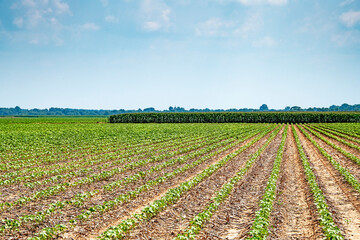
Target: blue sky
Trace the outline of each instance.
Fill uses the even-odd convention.
[[[316,107],[360,103],[360,0],[330,0],[124,0],[0,0],[0,107],[44,108],[61,107],[96,109],[133,109],[151,107],[165,109],[172,105],[188,108],[257,108],[264,102],[271,108],[279,109],[287,106]]]

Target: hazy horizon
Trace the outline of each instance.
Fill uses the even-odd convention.
[[[152,107],[161,111],[171,106],[190,108],[224,109],[237,108],[258,108],[265,103],[272,109],[282,109],[287,106],[314,107],[325,107],[344,104],[360,104],[360,1],[350,0],[339,1],[257,0],[212,0],[196,1],[184,0],[174,1],[155,0],[123,1],[101,0],[93,1],[41,0],[0,1],[0,107],[12,107],[19,106],[24,109],[56,107],[82,109],[134,109]]]

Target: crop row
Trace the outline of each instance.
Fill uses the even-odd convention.
[[[337,141],[343,143],[343,144],[355,149],[359,151],[360,151],[360,146],[357,145],[343,139],[334,135],[335,134],[332,134],[317,127],[313,126],[308,126],[323,134],[326,136],[336,140]]]
[[[295,139],[295,140],[303,166],[307,181],[310,187],[314,200],[320,219],[320,224],[327,239],[332,240],[340,240],[344,239],[339,229],[334,222],[332,215],[327,204],[324,196],[322,191],[318,185],[316,179],[316,177],[312,170],[309,162],[300,141],[299,137],[296,132],[296,131],[293,125],[292,129]]]
[[[228,155],[219,161],[211,165],[200,173],[195,176],[191,180],[183,182],[178,186],[170,189],[166,192],[164,196],[159,199],[154,201],[142,209],[140,214],[136,213],[127,219],[122,221],[119,225],[111,227],[102,234],[99,238],[102,239],[122,239],[128,231],[132,229],[141,222],[146,221],[165,209],[168,206],[175,203],[178,200],[187,192],[208,177],[218,170],[246,149],[248,148],[256,142],[261,138],[264,137],[267,132],[265,132],[254,139],[236,151]]]
[[[336,150],[340,152],[345,156],[350,159],[357,164],[360,165],[360,159],[358,158],[354,155],[346,151],[342,148],[332,142],[331,142],[322,136],[317,132],[315,131],[311,128],[307,126],[304,126],[307,130],[323,141],[330,146]]]
[[[319,128],[324,131],[326,131],[335,135],[357,143],[360,144],[360,140],[347,134],[341,133],[343,132],[333,130],[329,128],[327,128],[321,125],[311,125],[318,128]]]
[[[268,226],[269,228],[269,220],[273,205],[276,195],[277,182],[280,171],[281,164],[283,156],[284,149],[287,133],[288,127],[286,126],[282,136],[282,140],[278,149],[275,161],[273,167],[272,172],[266,186],[264,194],[260,203],[260,209],[256,213],[254,222],[249,233],[252,236],[249,239],[253,240],[266,239],[269,233]]]
[[[207,144],[205,142],[201,142],[200,144],[196,144],[190,147],[186,148],[182,148],[174,152],[166,153],[158,156],[154,156],[150,158],[146,159],[141,159],[137,161],[131,162],[132,159],[123,158],[118,161],[117,164],[130,161],[130,162],[126,164],[119,168],[117,167],[113,169],[100,172],[73,182],[66,182],[54,185],[46,188],[46,189],[36,192],[30,196],[26,196],[22,197],[15,201],[11,202],[4,202],[0,203],[1,208],[7,207],[7,208],[33,201],[37,199],[48,197],[58,193],[58,192],[66,190],[73,187],[86,184],[90,184],[96,181],[99,181],[107,179],[117,174],[119,174],[131,169],[134,169],[149,163],[154,162],[158,162],[167,158],[168,158],[197,149]]]
[[[194,167],[216,155],[227,150],[245,139],[240,139],[237,143],[229,145],[215,152],[213,152],[199,159],[192,163],[186,164],[185,166],[175,169],[174,171],[163,176],[158,177],[157,179],[148,181],[148,182],[134,190],[118,196],[112,200],[105,202],[101,205],[98,205],[93,207],[79,215],[74,219],[69,221],[70,224],[76,224],[76,219],[84,220],[88,218],[92,215],[96,213],[96,212],[101,214],[113,208],[117,205],[135,198],[141,193],[151,188],[164,181],[174,177],[179,174],[188,170]],[[59,231],[54,232],[56,226],[54,227],[46,228],[40,231],[39,236],[45,233],[49,233],[49,237],[59,233]],[[248,133],[247,138],[251,137],[257,134],[257,132],[253,133]],[[259,135],[256,139],[260,139]],[[255,140],[251,141],[254,142]]]
[[[45,177],[48,177],[59,174],[49,180],[51,181],[49,182],[84,174],[86,172],[94,171],[96,169],[84,169],[85,167],[92,166],[98,166],[97,169],[102,169],[108,167],[117,165],[125,159],[129,159],[129,161],[134,158],[144,158],[153,155],[164,153],[185,147],[203,141],[204,137],[198,138],[190,138],[190,140],[184,139],[185,140],[180,139],[176,141],[165,142],[161,144],[152,145],[147,148],[141,147],[125,150],[127,151],[112,152],[111,154],[98,156],[95,158],[71,161],[63,165],[56,164],[52,165],[50,170],[45,170],[49,168],[37,168],[37,171],[32,170],[30,175],[24,175],[24,170],[16,174],[7,174],[0,176],[5,180],[0,180],[0,185],[6,185],[13,184],[17,182],[26,182]],[[33,187],[36,185],[44,184],[44,182],[25,183],[26,186]],[[69,173],[66,175],[58,175],[66,172]],[[13,176],[21,174],[21,176],[15,177]],[[10,175],[12,178],[8,179]]]
[[[299,128],[304,135],[305,135],[307,139],[311,141],[311,142],[319,151],[331,164],[343,177],[356,191],[360,192],[360,184],[356,178],[345,168],[340,165],[336,160],[319,145],[302,127],[299,127]],[[305,128],[311,132],[312,130],[310,129],[305,126]]]
[[[321,124],[321,126],[327,128],[325,129],[330,129],[335,131],[338,132],[348,135],[355,138],[360,139],[360,130],[356,130],[360,128],[360,126],[352,124],[331,124]]]
[[[280,127],[277,131],[273,132],[267,140],[264,145],[262,145],[260,149],[256,152],[250,156],[250,157],[246,162],[244,167],[240,169],[237,173],[224,184],[211,200],[211,201],[202,212],[198,214],[191,220],[189,225],[187,229],[182,233],[178,235],[175,239],[181,240],[190,239],[195,239],[196,236],[200,231],[205,223],[210,220],[210,219],[215,212],[226,199],[229,196],[237,182],[239,182],[243,177],[249,170],[261,154],[276,136],[281,129]]]
[[[195,158],[213,150],[219,147],[227,144],[234,141],[230,139],[217,143],[215,138],[210,142],[216,144],[210,145],[206,148],[196,152],[174,159],[170,159],[162,164],[153,167],[146,171],[141,171],[137,173],[122,179],[118,181],[107,184],[103,188],[107,190],[111,190],[121,185],[125,185],[144,177],[147,175],[160,170],[166,167],[173,165],[177,163],[184,163],[190,159]],[[44,220],[46,216],[48,216],[57,209],[61,209],[67,205],[71,204],[76,206],[77,205],[82,205],[84,201],[89,199],[98,193],[98,189],[96,192],[92,191],[87,193],[81,194],[82,198],[80,201],[79,195],[75,196],[73,199],[65,201],[60,201],[56,203],[51,204],[50,208],[42,212],[39,212],[33,215],[29,215],[21,217],[20,222],[25,219],[26,221],[35,220],[39,223],[39,219]],[[89,217],[89,214],[95,212],[93,211],[94,207],[90,209],[77,217],[79,219],[84,219]],[[165,180],[164,176],[156,180],[151,183],[160,182]],[[225,150],[239,143],[236,141],[226,147]],[[110,206],[110,202],[106,202],[103,206],[107,206],[107,210]],[[178,174],[186,169],[183,166],[182,171],[178,170],[174,173]],[[135,191],[131,192],[126,195],[133,197]],[[208,156],[202,158],[202,162],[209,157]],[[167,178],[172,177],[172,175],[168,173]],[[143,191],[145,190],[144,186],[139,188]],[[124,196],[120,197],[125,200]],[[257,134],[258,130],[257,132],[252,134]],[[18,220],[12,220],[18,222]],[[198,159],[198,164],[200,163]],[[211,157],[213,154],[210,154]],[[97,206],[98,209],[100,206]]]
[[[127,151],[131,151],[133,149],[141,149],[144,147],[149,146],[155,148],[160,145],[164,143],[175,141],[180,141],[184,138],[176,138],[172,137],[172,138],[167,137],[162,141],[158,141],[154,143],[149,142],[145,144],[136,144],[125,147],[120,148],[116,146],[110,149],[106,149],[102,148],[99,148],[99,152],[95,154],[90,155],[86,152],[81,152],[71,158],[66,159],[65,165],[71,165],[77,162],[81,158],[85,159],[90,157],[93,158],[104,158],[113,156],[114,157],[118,156],[120,153],[124,155]],[[4,171],[14,170],[28,168],[26,169],[30,169],[29,167],[36,166],[33,168],[37,168],[41,167],[49,168],[49,164],[55,163],[54,165],[50,165],[50,169],[64,164],[56,158],[49,158],[47,157],[42,160],[36,159],[30,161],[29,159],[18,161],[14,161],[10,166],[6,163],[0,165],[0,168]],[[196,134],[191,134],[185,138],[191,139]],[[203,136],[204,139],[207,135]],[[73,161],[68,162],[72,159]]]

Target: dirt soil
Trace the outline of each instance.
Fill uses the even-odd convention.
[[[342,179],[326,158],[322,156],[320,152],[312,145],[310,141],[306,139],[304,135],[297,129],[301,142],[310,161],[313,170],[317,178],[320,187],[326,199],[333,216],[335,222],[340,228],[347,239],[360,239],[360,213],[356,199],[358,198],[353,191],[349,191],[350,189]]]
[[[317,209],[307,181],[293,134],[290,126],[286,126],[288,130],[276,191],[276,195],[270,217],[269,234],[268,239],[324,239]],[[251,228],[273,166],[281,140],[282,129],[239,182],[235,186],[230,194],[214,213],[210,221],[206,222],[196,238],[200,240],[236,239],[247,239]],[[99,194],[85,201],[82,206],[68,205],[61,210],[53,213],[45,221],[37,223],[33,221],[23,223],[18,231],[7,231],[0,233],[0,239],[26,239],[45,227],[52,227],[56,224],[68,222],[83,211],[135,189],[146,182],[157,178],[199,158],[192,157],[185,163],[178,163],[148,175],[143,178],[110,191],[103,190],[104,185],[150,168],[167,160],[166,159],[123,172],[107,179],[76,187],[71,187],[66,191],[58,193],[53,196],[27,203],[8,209],[0,210],[1,220],[16,219],[25,214],[32,214],[45,209],[53,202],[70,199],[78,193],[99,189]],[[246,162],[266,141],[270,134],[268,134],[230,161],[217,171],[187,192],[174,204],[169,206],[152,219],[141,223],[129,232],[125,239],[172,239],[187,228],[191,220],[207,206],[220,188],[244,166]],[[360,195],[331,164],[297,127],[295,128],[317,182],[324,195],[335,224],[339,227],[345,239],[360,239]],[[193,168],[161,183],[143,192],[134,199],[116,206],[109,211],[101,214],[97,213],[83,221],[79,221],[55,238],[57,239],[78,240],[95,239],[110,227],[117,225],[155,200],[160,198],[171,188],[178,186],[183,182],[189,180],[212,164],[218,162],[251,141],[251,138],[207,160]],[[360,166],[306,130],[314,140],[342,166],[360,182]],[[14,200],[23,195],[28,195],[34,191],[21,185],[0,186],[0,201]],[[360,152],[322,134],[324,138],[360,158]],[[145,153],[153,155],[163,154],[160,149],[155,148]],[[187,152],[189,155],[207,146],[203,146],[198,149]],[[165,151],[175,151],[177,146],[170,147]],[[39,186],[38,190],[55,184],[51,183],[45,186]],[[0,221],[0,227],[4,225],[4,221]],[[189,140],[189,146],[195,143]],[[133,156],[135,160],[142,157]],[[224,135],[221,140],[228,139]],[[121,166],[112,166],[107,169]],[[73,179],[63,181],[75,181]]]
[[[318,216],[309,187],[306,181],[302,164],[296,145],[294,137],[289,126],[288,135],[285,146],[278,183],[278,187],[275,202],[274,200],[273,210],[270,219],[271,232],[268,238],[271,239],[318,239],[322,238],[322,232],[318,220]]]

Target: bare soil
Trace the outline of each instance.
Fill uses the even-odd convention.
[[[323,239],[324,237],[312,194],[309,187],[290,125],[288,131],[280,172],[277,183],[276,195],[270,217],[270,234],[266,239]],[[268,180],[272,170],[281,139],[282,130],[259,157],[254,164],[244,176],[236,185],[228,197],[219,207],[210,220],[206,222],[196,239],[204,240],[231,239],[246,239],[253,223]],[[187,228],[191,220],[207,206],[220,188],[243,167],[245,163],[265,142],[269,138],[269,134],[230,161],[212,175],[190,190],[175,203],[148,221],[143,222],[130,231],[125,239],[172,239]],[[199,157],[191,159],[187,162],[167,167],[160,171],[148,175],[142,179],[121,187],[117,188],[110,192],[102,189],[104,185],[131,175],[141,170],[143,171],[164,161],[152,163],[114,176],[108,179],[81,186],[70,188],[66,191],[44,199],[0,211],[1,219],[16,219],[25,214],[32,214],[45,209],[53,202],[70,199],[78,193],[99,189],[99,194],[85,201],[81,208],[69,204],[60,211],[56,211],[43,222],[30,222],[22,224],[18,231],[7,231],[0,233],[0,239],[26,239],[38,232],[45,227],[52,227],[56,224],[65,224],[83,211],[135,189],[148,181],[152,180],[188,163],[195,161]],[[296,126],[295,128],[318,183],[324,195],[335,222],[346,239],[360,239],[360,193],[356,191],[307,138]],[[217,155],[197,166],[142,193],[133,200],[120,204],[109,211],[101,214],[96,213],[86,220],[80,221],[60,234],[56,239],[95,239],[110,227],[117,225],[135,213],[139,213],[146,205],[160,198],[171,188],[178,186],[183,182],[189,180],[212,164],[218,162],[225,157],[239,149],[252,139],[248,139],[226,151]],[[308,132],[316,142],[360,182],[360,166],[355,163],[312,134]],[[33,191],[21,186],[0,187],[0,201],[14,200]],[[325,138],[349,152],[360,158],[360,152],[322,134]],[[157,154],[157,148],[149,154]],[[52,185],[51,185],[38,187],[38,190]],[[5,224],[0,220],[0,227]],[[177,149],[169,148],[169,152]],[[193,141],[189,140],[189,146]]]
[[[301,132],[297,129],[301,142],[310,161],[314,172],[317,178],[319,185],[325,196],[334,218],[335,223],[338,225],[347,239],[360,239],[360,213],[356,199],[358,198],[353,190],[349,192],[350,188],[346,187],[346,183],[342,181],[341,177],[331,165],[327,159],[321,155],[321,154]]]

